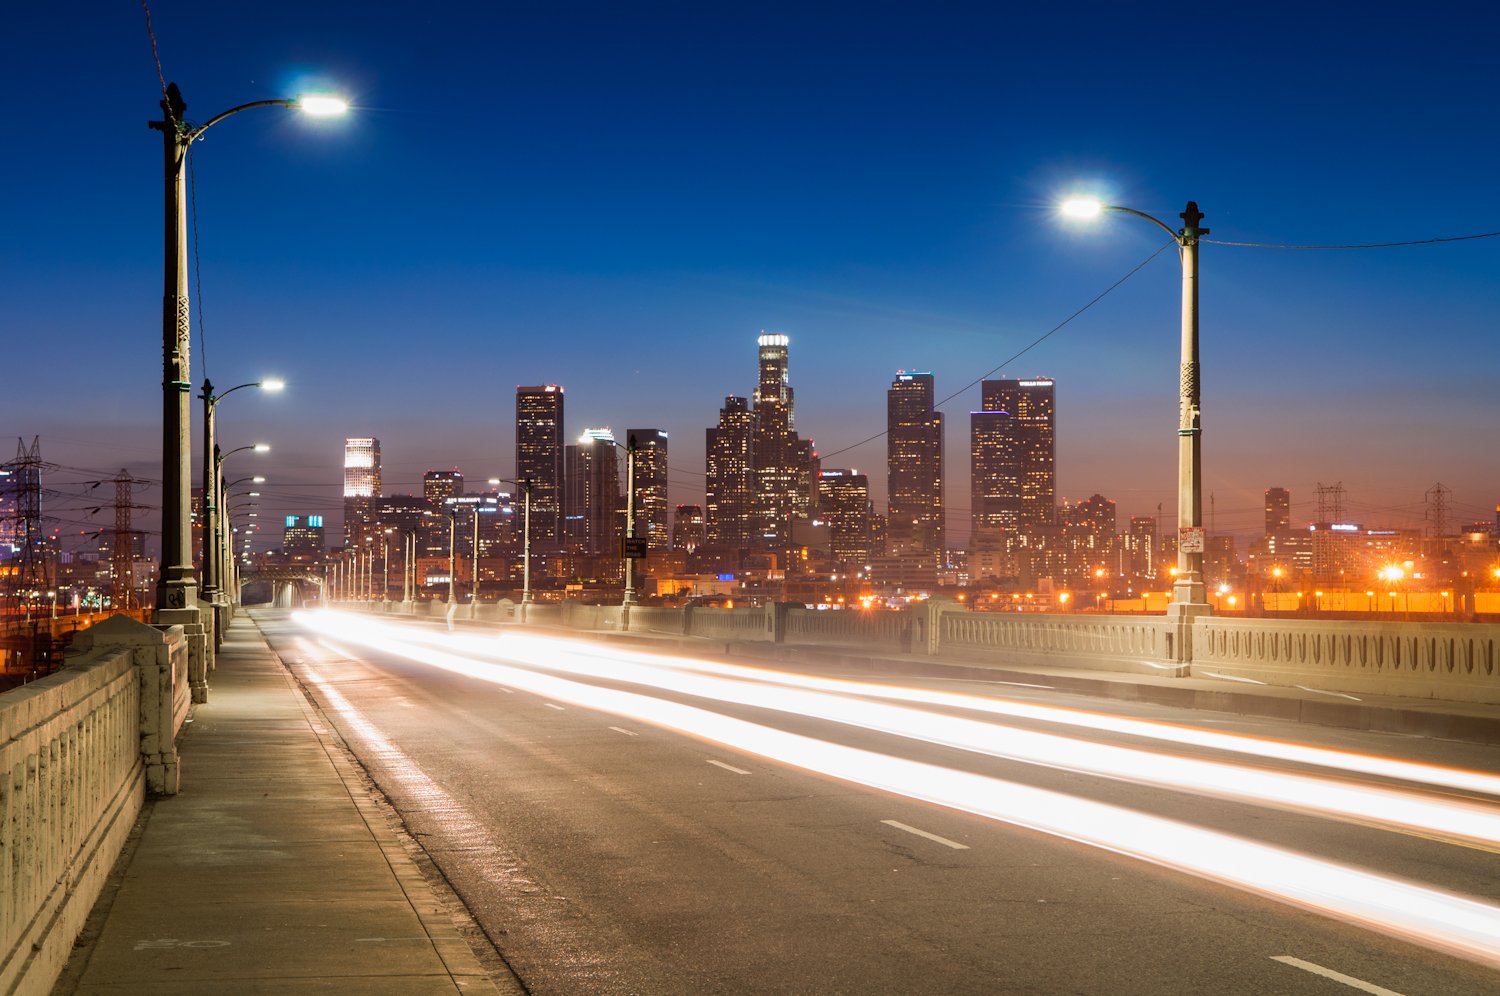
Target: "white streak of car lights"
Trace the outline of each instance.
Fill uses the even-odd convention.
[[[1462,839],[1489,846],[1500,845],[1500,809],[1393,788],[1344,783],[1324,776],[1262,770],[1224,762],[1098,743],[899,706],[785,686],[734,680],[574,653],[569,647],[517,647],[507,640],[505,652],[529,666],[595,679],[627,682],[699,697],[826,720],[964,750],[1204,795],[1373,822]],[[443,640],[446,645],[473,646],[473,640]],[[494,659],[494,646],[477,647],[487,659]]]
[[[1172,742],[1421,783],[1500,797],[1500,777],[1487,773],[1208,730],[1071,709],[922,689],[903,688],[845,680],[815,677],[735,665],[650,654],[628,650],[601,650],[597,644],[565,639],[506,633],[499,641],[487,641],[486,654],[507,653],[510,647],[529,643],[539,647],[569,646],[578,653],[614,660],[633,660],[651,667],[700,672],[797,687],[956,708]]]
[[[1210,879],[1500,968],[1500,908],[1442,891],[1142,813],[988,777],[830,743],[757,725],[702,709],[496,664],[487,664],[378,634],[364,619],[353,625],[330,615],[302,614],[296,616],[303,626],[336,631],[343,638],[481,680],[503,680],[510,685],[587,708],[635,718],[765,758],[851,782],[1044,832]]]

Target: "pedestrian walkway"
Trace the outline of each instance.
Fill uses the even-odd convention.
[[[149,804],[55,993],[233,994],[270,993],[429,994],[519,992],[519,987],[497,988],[353,767],[249,617],[242,614],[230,627],[211,680],[209,702],[197,706],[180,742],[181,793]]]

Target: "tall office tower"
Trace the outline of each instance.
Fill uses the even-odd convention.
[[[887,553],[894,556],[917,556],[940,565],[945,545],[945,515],[943,469],[943,416],[934,407],[934,379],[931,373],[899,371],[887,392],[887,468],[888,486]]]
[[[971,513],[975,528],[999,526],[1011,529],[1034,525],[1050,525],[1056,521],[1055,480],[1055,382],[1049,379],[1017,380],[1002,379],[982,381],[982,411],[971,413]]]
[[[678,504],[675,509],[672,536],[672,548],[690,553],[705,543],[705,520],[703,506]]]
[[[647,538],[649,552],[666,551],[670,546],[668,528],[668,432],[660,429],[629,429],[626,435],[627,445],[633,445],[635,452],[634,483],[635,487],[635,536]]]
[[[754,451],[757,417],[747,398],[728,396],[720,411],[718,427],[706,429],[706,467],[705,546],[727,551],[746,550],[750,542],[755,491]]]
[[[319,515],[285,515],[282,549],[284,555],[290,560],[300,563],[321,563],[325,554],[325,541],[323,516]]]
[[[589,468],[593,450],[591,445],[569,444],[564,447],[562,500],[559,543],[561,548],[574,553],[584,553],[587,547],[588,511],[588,490]]]
[[[616,455],[615,438],[609,428],[591,428],[585,430],[578,442],[579,448],[589,450],[586,476],[584,480],[586,537],[585,552],[597,556],[617,556],[623,523],[620,478],[620,463]]]
[[[779,334],[762,334],[759,338],[759,382],[753,398],[756,421],[752,456],[755,478],[752,537],[754,543],[774,552],[787,552],[792,545],[791,524],[793,519],[806,516],[810,511],[816,482],[811,469],[812,453],[810,440],[800,440],[795,431],[794,393],[789,383],[789,337]]]
[[[563,483],[564,390],[558,385],[518,386],[516,390],[516,479],[531,482],[531,533],[533,546],[545,549],[558,547],[561,539],[560,523]]]
[[[861,564],[870,558],[872,545],[871,524],[872,518],[867,475],[848,470],[833,469],[819,471],[819,517],[828,523],[831,552],[836,563],[847,565]]]
[[[1278,487],[1266,489],[1265,496],[1265,534],[1275,535],[1289,531],[1291,524],[1290,508],[1291,502],[1289,490]]]
[[[1155,579],[1156,568],[1160,553],[1157,535],[1157,523],[1154,516],[1132,516],[1129,523],[1129,530],[1125,538],[1125,554],[1123,569],[1127,576],[1138,579]]]
[[[427,471],[423,477],[423,497],[435,510],[442,511],[446,509],[448,500],[464,494],[464,479],[462,474],[456,469],[451,471]]]
[[[375,528],[375,502],[381,495],[380,442],[374,438],[346,438],[344,457],[344,547],[349,548],[362,545]]]

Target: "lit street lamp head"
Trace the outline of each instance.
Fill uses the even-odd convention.
[[[278,378],[269,378],[258,383],[262,390],[270,392],[279,392],[285,388],[285,382]]]
[[[1090,197],[1075,197],[1063,201],[1060,206],[1061,213],[1070,217],[1082,219],[1091,219],[1100,215],[1104,209],[1104,205],[1098,200]]]
[[[303,95],[294,102],[293,106],[312,116],[321,117],[328,117],[341,115],[347,112],[349,106],[347,102],[339,97],[328,95]]]
[[[271,448],[269,444],[259,443],[254,445],[253,448],[255,452],[260,453],[269,452]]]

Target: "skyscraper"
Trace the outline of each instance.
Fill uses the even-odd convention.
[[[1002,379],[982,381],[982,411],[971,413],[971,513],[975,529],[998,526],[1013,530],[1027,525],[1048,525],[1056,522],[1055,475],[1055,382],[1049,379],[1017,380]]]
[[[516,476],[518,480],[531,482],[531,542],[543,548],[556,548],[559,544],[563,481],[564,390],[558,385],[518,386],[516,390]]]
[[[1290,508],[1291,502],[1289,490],[1278,487],[1267,488],[1265,495],[1265,533],[1273,536],[1288,531],[1291,525]]]
[[[917,556],[940,564],[945,545],[945,516],[943,470],[943,417],[934,407],[934,379],[931,373],[899,371],[887,392],[887,464],[888,490],[887,553],[898,556]]]
[[[284,521],[284,529],[282,543],[282,552],[289,560],[300,563],[321,563],[325,555],[325,541],[323,515],[286,515]]]
[[[754,451],[756,416],[745,397],[728,396],[720,411],[718,427],[706,429],[706,468],[705,545],[725,551],[742,550],[749,546],[752,524],[752,511],[755,492]]]
[[[691,553],[705,542],[705,520],[702,506],[678,504],[675,510],[672,537],[672,549],[681,550]]]
[[[752,460],[755,478],[751,542],[773,552],[785,553],[792,546],[791,523],[794,518],[805,517],[811,510],[816,484],[812,469],[813,455],[810,440],[800,440],[795,431],[794,391],[789,383],[789,336],[763,333],[759,338],[759,381],[754,396],[755,421]]]
[[[587,450],[584,505],[586,529],[585,552],[595,556],[617,556],[623,522],[619,467],[613,433],[609,428],[589,428],[578,440],[579,450]]]
[[[464,479],[461,473],[457,469],[450,471],[427,471],[423,478],[423,497],[438,511],[443,511],[449,499],[464,494]]]
[[[819,471],[819,517],[828,523],[831,551],[835,562],[842,565],[864,564],[871,556],[871,509],[867,476],[850,470],[833,469]]]
[[[374,438],[346,438],[344,458],[344,544],[346,548],[360,546],[375,527],[375,502],[381,495],[380,442]]]
[[[660,429],[629,429],[626,435],[627,441],[635,450],[634,480],[635,490],[635,536],[647,538],[649,552],[666,551],[670,546],[668,527],[668,433]]]

